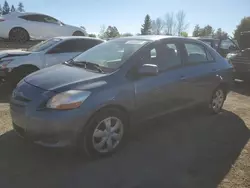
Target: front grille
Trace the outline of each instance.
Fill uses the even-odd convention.
[[[16,132],[22,137],[26,136],[25,135],[25,130],[14,123],[13,122],[13,127]]]

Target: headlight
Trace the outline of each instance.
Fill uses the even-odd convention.
[[[7,67],[8,64],[12,61],[14,61],[12,59],[10,60],[1,60],[0,63],[0,68],[2,68],[2,69]]]
[[[92,93],[88,91],[70,90],[69,91],[63,92],[56,95],[50,99],[47,103],[46,107],[48,108],[62,110],[74,109],[80,107],[80,106],[88,97],[88,96]]]

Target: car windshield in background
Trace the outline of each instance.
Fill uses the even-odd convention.
[[[76,57],[73,61],[79,63],[89,62],[92,63],[96,64],[101,67],[113,71],[117,69],[129,58],[138,50],[147,43],[148,43],[148,41],[135,39],[119,39],[115,40],[111,40],[109,41],[96,46],[90,49]]]
[[[54,45],[63,39],[55,38],[54,39],[50,39],[39,43],[38,44],[31,47],[32,48],[27,49],[27,51],[35,52],[39,52],[44,50]]]

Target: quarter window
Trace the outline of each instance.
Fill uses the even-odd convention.
[[[210,61],[214,60],[213,59],[213,58],[209,52],[205,49],[205,47],[199,44],[191,43],[186,43],[185,46],[187,54],[187,63],[202,63]]]

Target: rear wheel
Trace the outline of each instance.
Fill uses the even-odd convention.
[[[79,31],[75,31],[73,34],[73,36],[85,36],[83,32]]]
[[[11,30],[9,34],[9,38],[11,41],[20,42],[18,43],[23,43],[29,40],[29,35],[27,31],[25,29],[21,28],[15,28],[11,29]]]
[[[96,114],[93,118],[89,123],[86,128],[83,132],[80,137],[80,141],[79,145],[81,150],[83,150],[91,157],[100,157],[107,156],[113,153],[119,149],[124,142],[127,130],[127,121],[124,115],[121,111],[114,109],[104,109]]]
[[[210,111],[214,114],[216,114],[220,113],[223,106],[224,102],[226,98],[226,94],[225,89],[221,88],[223,87],[218,87],[214,92],[211,98],[211,100],[209,106]]]

